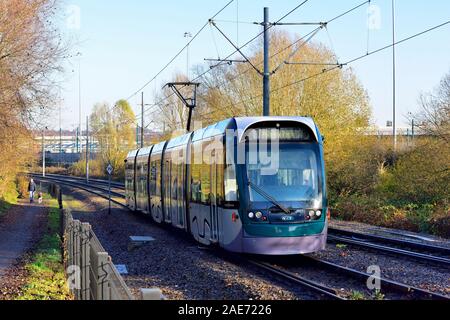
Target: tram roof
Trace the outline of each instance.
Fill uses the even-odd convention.
[[[307,125],[313,132],[317,140],[318,138],[315,124],[312,118],[306,117],[284,116],[271,116],[269,117],[242,117],[230,118],[216,123],[209,126],[175,138],[168,141],[164,141],[152,146],[129,152],[127,158],[135,157],[139,151],[139,155],[147,155],[151,152],[153,153],[162,152],[167,142],[167,149],[174,148],[183,145],[187,145],[191,136],[193,142],[213,137],[219,135],[225,134],[226,131],[234,121],[238,132],[239,141],[241,141],[246,130],[251,126],[258,123],[277,121],[291,121],[301,123]]]
[[[230,124],[233,120],[234,119],[230,118],[211,125],[205,128],[195,131],[193,135],[193,142],[198,141],[204,139],[205,139],[219,135],[223,135]]]
[[[127,156],[127,159],[136,157],[137,154],[139,150],[132,150],[134,151],[130,151]]]
[[[141,156],[146,156],[150,154],[152,150],[152,147],[154,146],[150,146],[140,149],[139,150],[138,156],[140,157]]]
[[[162,152],[166,144],[166,141],[164,141],[159,143],[155,145],[154,146],[152,151],[152,155],[153,153]]]
[[[241,141],[244,134],[247,129],[251,126],[258,123],[280,121],[289,121],[301,123],[307,125],[311,129],[315,136],[318,141],[318,138],[315,124],[312,118],[307,117],[285,116],[270,116],[268,117],[242,117],[234,118],[236,122],[238,134],[239,141]]]
[[[173,139],[169,140],[167,147],[167,149],[171,149],[179,146],[186,145],[188,144],[189,140],[192,135],[192,132],[189,133],[181,136],[179,136]]]

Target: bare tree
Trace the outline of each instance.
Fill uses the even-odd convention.
[[[413,117],[419,128],[425,134],[436,137],[448,144],[450,141],[450,72],[448,72],[441,81],[439,87],[432,93],[422,94],[419,100],[421,108],[421,111]]]

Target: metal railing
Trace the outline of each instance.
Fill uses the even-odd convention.
[[[71,270],[76,273],[75,283],[72,283],[71,288],[76,300],[134,300],[135,298],[112,262],[111,258],[101,244],[89,224],[73,219],[71,213],[63,209],[65,247],[66,257],[66,270]]]
[[[92,229],[91,225],[74,219],[69,209],[64,209],[62,203],[62,194],[59,186],[51,185],[49,189],[51,194],[58,199],[61,210],[61,231],[63,240],[63,250],[64,264],[71,292],[76,300],[136,300],[120,274],[113,263],[111,258],[103,247]],[[141,289],[138,299],[145,300],[161,300],[165,298],[157,287],[152,289]]]

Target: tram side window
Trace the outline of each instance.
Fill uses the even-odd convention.
[[[171,180],[172,185],[171,192],[171,198],[175,200],[177,200],[178,194],[178,181],[179,177],[178,176],[178,169],[179,165],[175,160],[173,163],[172,161],[171,172],[172,170],[171,175],[172,182]]]
[[[143,165],[143,176],[142,180],[143,186],[143,192],[146,196],[148,192],[147,187],[148,171],[148,162],[147,159]]]
[[[156,171],[155,162],[151,162],[150,164],[149,171],[149,185],[150,193],[153,195],[155,195],[156,189]]]
[[[217,200],[219,205],[222,205],[224,200],[224,168],[223,164],[219,163],[217,165],[217,182],[216,180],[217,188]]]
[[[191,181],[191,200],[194,202],[200,202],[201,200],[201,165],[199,164],[192,164],[191,166],[192,170]]]
[[[201,166],[201,202],[208,205],[210,204],[211,176],[210,154],[207,153],[209,152],[204,152],[203,156],[203,160]],[[207,150],[206,146],[204,146],[203,150]]]
[[[202,147],[198,148],[197,144],[201,144],[201,142],[197,142],[192,145],[191,152],[191,202],[201,203],[201,191],[202,187],[201,182],[201,169],[202,151],[201,153]]]
[[[155,161],[153,165],[155,167],[151,170],[154,172],[154,177],[156,185],[155,195],[157,196],[161,196],[161,178],[160,180],[161,174],[161,161],[159,160],[157,161]]]
[[[225,197],[225,201],[229,201],[231,202],[238,201],[237,196],[238,198],[238,194],[236,178],[235,165],[233,164],[227,164],[225,168],[224,177]]]

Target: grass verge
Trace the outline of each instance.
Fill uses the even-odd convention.
[[[2,197],[0,199],[0,217],[7,213],[7,212],[13,205],[17,204],[17,198],[18,194],[14,188],[10,188],[10,190],[4,193]]]
[[[10,203],[3,200],[0,200],[0,217],[2,216],[11,208],[12,204],[10,204]]]
[[[62,262],[61,249],[61,240],[59,235],[60,221],[60,214],[56,199],[49,200],[49,208],[47,229],[45,234],[39,243],[29,263],[25,267],[28,272],[28,278],[21,294],[17,298],[17,300],[71,300],[72,298],[68,289]]]

